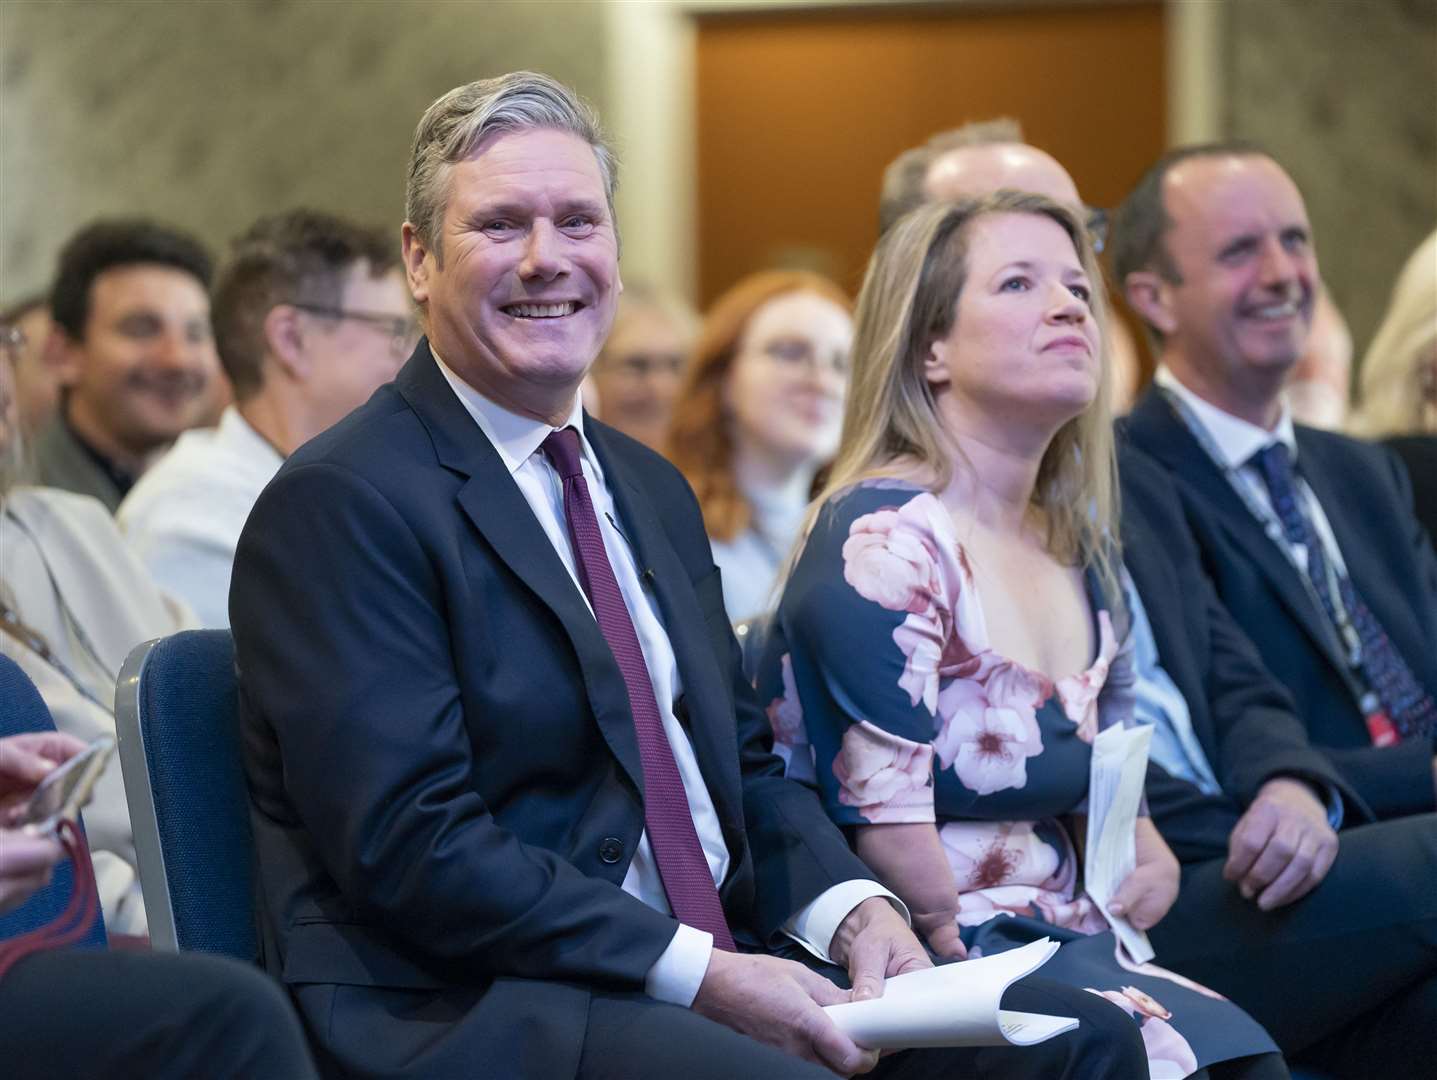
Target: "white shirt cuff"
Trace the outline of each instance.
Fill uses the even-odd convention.
[[[680,923],[677,931],[666,949],[647,973],[645,985],[646,993],[657,1000],[687,1008],[691,1005],[706,974],[713,948],[713,936],[708,932]]]
[[[780,930],[825,963],[832,963],[828,950],[840,924],[861,902],[875,896],[886,897],[911,927],[911,916],[903,902],[876,881],[861,879],[853,879],[831,887],[785,922]]]

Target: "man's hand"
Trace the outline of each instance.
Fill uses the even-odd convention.
[[[869,1072],[878,1061],[878,1053],[858,1047],[822,1011],[822,1006],[847,1002],[851,995],[799,963],[769,956],[731,953],[715,949],[692,1007],[696,1012],[757,1040],[823,1066],[843,1076]]]
[[[928,954],[893,905],[884,897],[870,897],[854,908],[838,927],[828,950],[834,962],[846,967],[850,977],[853,1000],[866,1000],[881,997],[885,978],[933,966]],[[957,936],[957,929],[950,915],[945,924],[952,933],[951,943],[938,928],[928,935],[931,941],[935,936],[954,950],[946,954],[966,958],[966,951]]]
[[[1139,817],[1136,824],[1136,867],[1123,882],[1107,907],[1114,916],[1125,916],[1135,928],[1145,931],[1158,923],[1165,915],[1177,898],[1180,880],[1180,865],[1148,817]]]
[[[1255,901],[1264,912],[1290,903],[1309,893],[1325,877],[1337,855],[1339,839],[1328,823],[1327,810],[1306,783],[1288,778],[1277,778],[1266,782],[1230,835],[1230,853],[1223,872],[1225,879],[1237,882],[1243,897]]]
[[[0,914],[18,906],[34,892],[43,887],[50,879],[53,868],[66,854],[56,837],[32,835],[22,830],[0,828]]]

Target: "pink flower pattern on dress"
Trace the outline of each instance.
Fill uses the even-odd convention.
[[[791,654],[785,653],[781,659],[782,695],[773,699],[765,710],[774,734],[774,751],[784,761],[786,776],[808,782],[814,779],[813,747],[808,742],[800,699],[793,674]]]
[[[1047,681],[1010,662],[1001,661],[970,678],[954,678],[938,693],[939,728],[933,745],[943,768],[952,767],[965,786],[980,795],[1027,785],[1026,759],[1041,753],[1043,748],[1036,712],[1052,691]]]
[[[1098,698],[1107,682],[1110,666],[1119,650],[1109,614],[1105,610],[1098,613],[1100,638],[1099,655],[1087,671],[1058,680],[1056,691],[1067,718],[1076,725],[1078,738],[1091,745],[1099,730]]]
[[[1148,1059],[1151,1080],[1180,1080],[1198,1070],[1198,1062],[1189,1042],[1168,1022],[1172,1014],[1148,994],[1134,987],[1124,987],[1122,991],[1101,991],[1088,987],[1087,991],[1109,1000],[1138,1021]]]
[[[906,612],[905,620],[892,634],[907,662],[898,683],[915,706],[922,700],[930,713],[936,712],[940,679],[976,672],[981,663],[966,643],[986,637],[975,590],[970,589],[971,575],[953,532],[951,518],[935,496],[922,492],[897,509],[887,508],[859,517],[852,524],[842,550],[845,579],[861,596],[891,611]]]
[[[839,802],[857,807],[868,823],[934,822],[935,818],[932,770],[933,752],[932,747],[902,739],[864,720],[850,726],[845,732],[839,752],[833,763],[833,771],[839,782]]]

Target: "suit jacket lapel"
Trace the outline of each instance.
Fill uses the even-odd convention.
[[[1319,609],[1299,573],[1233,489],[1229,481],[1155,387],[1147,392],[1132,412],[1129,427],[1134,443],[1157,459],[1210,510],[1233,539],[1237,548],[1255,562],[1291,614],[1339,671],[1347,671],[1344,656],[1326,615]]]
[[[590,609],[501,459],[459,401],[436,364],[424,341],[396,379],[396,388],[428,428],[441,464],[469,478],[457,495],[458,506],[493,549],[497,556],[557,617],[574,647],[599,728],[617,759],[642,794],[642,768],[624,679]]]
[[[690,717],[689,736],[721,821],[730,826],[741,820],[737,735],[727,684],[710,645],[704,619],[690,577],[668,537],[648,496],[619,469],[607,445],[604,429],[586,419],[586,433],[600,458],[617,509],[648,585],[653,590],[677,664]]]

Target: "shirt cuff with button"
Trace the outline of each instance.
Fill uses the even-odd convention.
[[[855,879],[831,887],[784,923],[780,930],[822,961],[832,963],[828,950],[840,924],[861,902],[874,896],[882,896],[889,900],[911,926],[908,909],[896,896],[875,881]],[[706,973],[713,948],[712,934],[681,923],[670,944],[648,972],[645,983],[646,993],[657,1000],[685,1007],[691,1006]]]

